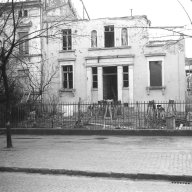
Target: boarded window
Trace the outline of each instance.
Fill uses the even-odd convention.
[[[95,30],[94,29],[91,33],[91,47],[97,47],[97,31]]]
[[[162,61],[151,61],[149,62],[150,78],[150,86],[162,86]]]
[[[104,37],[105,35],[105,47],[114,47],[114,26],[105,26],[105,32]]]
[[[92,87],[94,88],[98,88],[98,78],[97,71],[97,67],[92,67]]]
[[[71,65],[66,65],[68,66],[63,66],[63,88],[68,89],[72,89],[73,87],[73,66]]]
[[[121,40],[122,46],[127,46],[128,44],[128,35],[127,28],[123,28],[121,34]]]
[[[71,50],[72,48],[72,42],[71,29],[64,29],[63,32],[63,50]]]
[[[28,36],[28,32],[20,32],[19,35],[19,53],[22,54],[29,54],[29,45]]]
[[[123,66],[123,87],[129,87],[129,67],[127,66]]]

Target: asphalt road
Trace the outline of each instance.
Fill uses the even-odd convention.
[[[31,174],[13,173],[0,173],[0,191],[3,192],[192,192],[192,184],[183,184],[185,183],[178,184],[169,182],[145,181],[116,180],[112,179],[97,178],[79,177],[58,176],[50,175]]]

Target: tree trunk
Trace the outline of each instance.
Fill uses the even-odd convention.
[[[6,100],[6,128],[7,144],[7,148],[9,148],[13,147],[12,145],[11,130],[10,124],[11,120],[11,109],[10,98],[9,87],[8,80],[6,72],[6,67],[3,67],[2,70],[2,74],[4,85]],[[4,66],[6,66],[5,64]]]

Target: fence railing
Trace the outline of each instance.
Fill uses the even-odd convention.
[[[97,103],[78,103],[56,104],[48,104],[44,103],[36,104],[22,104],[12,107],[11,114],[11,126],[15,128],[50,128],[73,129],[83,128],[88,129],[190,129],[192,124],[192,103],[182,102],[175,102],[171,101],[167,102],[138,102],[126,103],[106,101],[101,101]],[[5,121],[6,117],[5,112],[5,106],[0,104],[0,127],[3,128],[5,127]]]

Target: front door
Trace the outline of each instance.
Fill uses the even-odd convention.
[[[115,102],[117,99],[117,67],[103,67],[103,97],[105,100],[109,99],[113,99]]]

